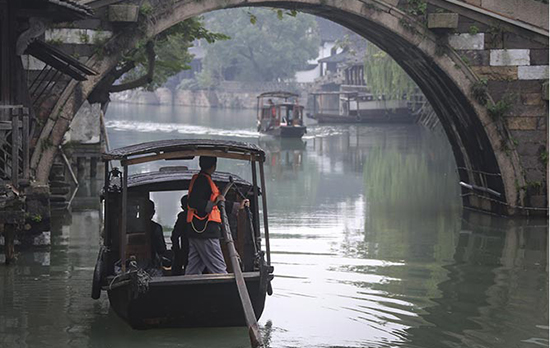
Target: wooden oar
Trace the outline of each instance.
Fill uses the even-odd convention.
[[[248,328],[251,345],[254,348],[262,346],[262,341],[257,321],[246,286],[239,262],[237,253],[232,236],[225,208],[225,202],[221,200],[218,204],[222,220],[221,226],[229,254],[242,306]],[[221,194],[225,197],[233,183],[228,183]]]

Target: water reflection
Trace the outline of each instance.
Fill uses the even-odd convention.
[[[260,324],[268,347],[525,347],[548,346],[548,221],[526,221],[506,220],[475,214],[462,215],[454,163],[446,140],[413,126],[330,126],[308,125],[308,135],[301,141],[278,140],[255,135],[254,111],[122,106],[113,105],[108,115],[111,143],[116,147],[138,142],[178,137],[229,139],[230,132],[239,132],[243,140],[260,144],[267,151],[266,172],[272,255],[275,268],[274,295],[268,298]],[[92,269],[96,259],[101,221],[94,194],[102,185],[91,183],[78,192],[73,212],[55,217],[51,248],[33,252],[21,250],[18,262],[11,267],[0,266],[0,347],[122,347],[248,347],[248,337],[245,328],[133,331],[111,312],[105,295],[98,302],[89,299]],[[179,208],[180,193],[154,193],[153,198],[157,203],[157,218],[168,233]],[[250,165],[222,159],[219,168],[249,179]],[[141,166],[138,170],[154,170],[163,165],[187,165],[192,168],[199,167],[197,161],[177,162]],[[206,131],[202,134],[189,134],[180,124],[192,124]]]

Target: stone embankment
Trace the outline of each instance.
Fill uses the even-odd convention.
[[[133,90],[111,94],[111,101],[116,102],[138,104],[169,105],[176,105],[200,107],[233,108],[245,108],[252,109],[256,108],[257,96],[262,93],[269,91],[288,91],[298,93],[301,97],[300,101],[305,105],[308,93],[314,86],[307,84],[268,83],[262,84],[224,83],[219,89],[199,90],[177,90],[173,91],[167,88],[160,88],[152,92],[143,90]]]

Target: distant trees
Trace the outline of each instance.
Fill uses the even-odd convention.
[[[258,9],[238,9],[218,11],[206,16],[206,26],[210,31],[222,33],[230,37],[228,41],[217,41],[206,47],[206,56],[203,62],[203,71],[198,77],[199,83],[206,84],[214,84],[218,81],[223,80],[254,81],[272,81],[292,79],[297,71],[306,68],[308,60],[316,58],[318,54],[319,40],[316,21],[313,16],[292,12],[284,13],[280,10]]]

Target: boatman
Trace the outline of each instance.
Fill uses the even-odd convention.
[[[205,271],[212,274],[227,274],[226,265],[220,245],[221,231],[221,215],[217,205],[221,201],[225,201],[225,197],[220,192],[210,176],[216,169],[217,157],[201,156],[199,159],[200,172],[194,175],[190,183],[188,194],[188,206],[187,221],[189,225],[188,231],[189,247],[188,262],[185,272],[186,275],[201,274]],[[247,199],[227,207],[233,207],[232,214],[250,204]]]

